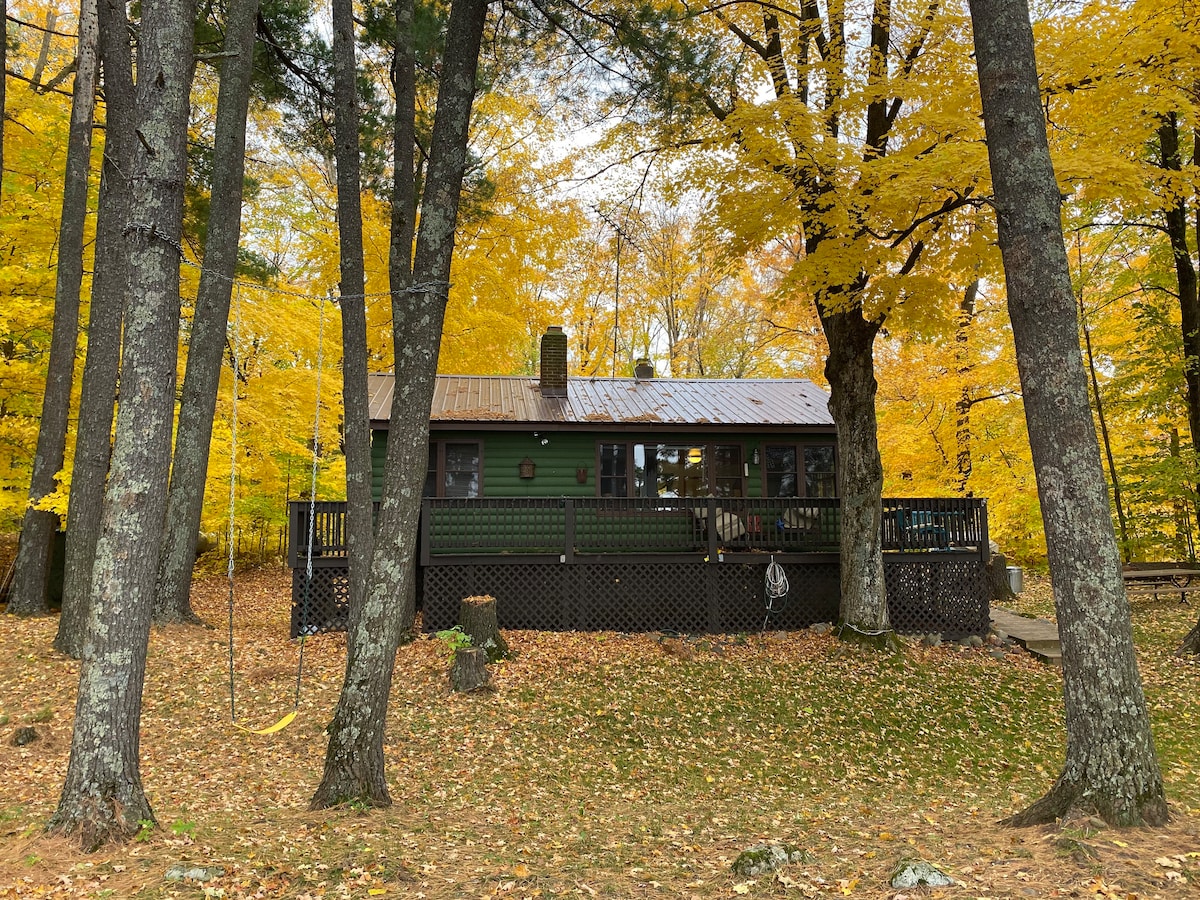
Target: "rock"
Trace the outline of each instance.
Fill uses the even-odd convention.
[[[732,865],[732,871],[742,877],[752,877],[762,874],[775,872],[788,864],[810,860],[810,856],[806,851],[789,844],[758,844],[748,848],[739,855]]]
[[[830,633],[832,630],[832,625],[829,623],[817,623],[810,626],[809,630],[814,633],[820,635],[824,635]]]
[[[1003,661],[1007,660],[1008,656],[1003,650],[999,649],[995,649],[990,652],[990,656],[998,661]]]
[[[225,872],[223,868],[215,866],[197,866],[180,863],[170,867],[164,875],[164,879],[168,881],[184,881],[205,882],[224,876]]]
[[[966,645],[975,648],[981,648],[984,644],[983,639],[978,635],[970,635],[966,641]]]
[[[12,736],[10,743],[14,746],[24,746],[36,741],[39,737],[37,730],[31,726],[24,726],[16,729]]]
[[[903,860],[897,866],[893,873],[890,883],[893,888],[903,889],[921,886],[937,887],[950,886],[955,884],[954,880],[947,876],[930,863],[920,860]]]
[[[921,638],[921,642],[924,646],[931,647],[937,647],[941,645],[942,641],[941,635],[936,633],[930,633],[925,635]]]

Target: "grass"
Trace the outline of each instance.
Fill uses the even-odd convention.
[[[0,784],[0,896],[231,897],[728,897],[895,896],[886,879],[899,859],[927,858],[960,882],[947,897],[1099,896],[1186,898],[1200,876],[1200,785],[1195,767],[1200,735],[1197,663],[1173,657],[1174,645],[1194,621],[1193,607],[1142,601],[1135,608],[1135,632],[1174,822],[1163,830],[1117,831],[1074,822],[1064,829],[1007,830],[994,823],[1044,793],[1058,772],[1063,742],[1059,674],[1018,651],[996,658],[990,648],[908,646],[898,657],[879,655],[809,632],[695,640],[683,652],[650,636],[506,632],[516,657],[492,668],[496,693],[467,697],[447,692],[445,645],[428,638],[400,650],[388,724],[389,809],[307,812],[344,663],[343,637],[331,634],[308,640],[300,716],[277,736],[257,737],[229,728],[225,638],[221,632],[172,627],[152,634],[143,717],[143,779],[161,827],[128,844],[89,855],[40,831],[56,802],[67,758],[77,665],[50,650],[55,622],[0,619],[0,712],[15,726],[37,722],[39,741],[9,751],[6,777]],[[289,709],[297,647],[283,637],[287,621],[287,573],[260,570],[240,578],[236,643],[238,709],[252,727],[271,723]],[[776,876],[740,879],[728,869],[740,851],[763,840],[791,843],[810,855]],[[223,620],[224,582],[207,580],[196,587],[194,605],[210,622]],[[179,864],[223,871],[202,884],[163,877]],[[1033,578],[1022,605],[1049,607],[1046,583]]]

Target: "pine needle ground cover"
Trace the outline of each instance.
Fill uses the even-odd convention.
[[[1058,673],[1018,651],[909,644],[901,656],[883,657],[811,632],[681,639],[642,635],[506,632],[516,658],[493,667],[494,692],[458,696],[448,691],[446,646],[426,637],[400,650],[388,725],[391,809],[309,812],[344,663],[344,639],[336,634],[308,639],[299,718],[284,731],[264,738],[230,728],[224,630],[172,628],[152,634],[142,730],[143,779],[160,825],[127,844],[88,855],[40,831],[55,806],[69,748],[78,665],[50,650],[56,621],[0,618],[0,716],[5,774],[0,781],[0,896],[169,897],[821,897],[1194,897],[1200,883],[1200,666],[1171,654],[1196,617],[1195,605],[1139,600],[1134,624],[1174,821],[1166,829],[1119,831],[1081,820],[1057,829],[1006,830],[994,824],[1048,789],[1061,761],[1063,735]],[[264,569],[239,578],[235,657],[239,720],[251,727],[269,725],[290,709],[297,647],[286,639],[289,573]],[[786,842],[806,852],[778,873],[743,879],[729,870],[740,851],[760,842]],[[899,860],[927,859],[958,882],[953,888],[896,890],[887,881]],[[198,584],[193,604],[210,622],[223,623],[224,582],[213,578]],[[1049,610],[1048,588],[1038,581],[1021,600],[1029,613]],[[9,743],[17,728],[36,728],[38,739],[21,747]]]

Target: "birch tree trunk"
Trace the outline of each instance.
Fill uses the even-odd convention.
[[[100,59],[106,98],[105,145],[98,202],[90,311],[68,511],[62,608],[54,648],[76,659],[82,655],[96,545],[99,535],[104,491],[111,453],[111,432],[119,371],[121,332],[127,278],[123,231],[128,220],[130,181],[134,144],[134,90],[127,15],[124,0],[98,0]]]
[[[1163,824],[1169,816],[1134,650],[1128,600],[1125,594],[1080,349],[1078,324],[1060,218],[1061,197],[1049,154],[1039,89],[1027,0],[971,0],[970,6],[1008,302],[1044,524],[1062,648],[1067,748],[1063,771],[1047,795],[1007,821],[1014,826],[1044,823],[1078,812],[1094,814],[1115,825]]]
[[[77,56],[59,234],[54,318],[46,383],[28,501],[24,515],[8,612],[18,615],[35,615],[48,613],[47,596],[53,537],[59,523],[56,513],[35,508],[37,504],[56,490],[56,475],[63,468],[79,326],[80,291],[83,272],[83,246],[90,170],[97,70],[98,34],[96,0],[81,2]]]
[[[383,743],[388,696],[400,637],[413,623],[416,536],[428,455],[428,414],[431,407],[466,158],[468,133],[487,0],[454,0],[451,10],[413,268],[412,288],[397,295],[393,337],[396,348],[396,374],[383,493],[368,591],[360,613],[349,628],[346,674],[339,702],[327,731],[329,737],[323,777],[310,805],[316,809],[356,800],[373,805],[390,805],[384,769]]]
[[[253,70],[258,0],[244,0],[229,6],[217,104],[210,212],[204,258],[181,398],[154,612],[154,623],[199,623],[189,601],[209,458],[209,452],[236,268],[241,224],[248,103]]]
[[[130,220],[125,231],[130,276],[116,438],[95,563],[87,645],[83,657],[70,756],[60,801],[49,826],[52,831],[77,837],[83,846],[91,848],[130,836],[154,816],[142,787],[139,765],[139,728],[147,646],[158,557],[144,548],[160,546],[167,494],[174,398],[179,296],[179,266],[190,78],[192,69],[194,4],[191,0],[147,0],[143,4],[138,54],[137,121],[138,148],[132,170]]]

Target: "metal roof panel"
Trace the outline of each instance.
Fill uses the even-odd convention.
[[[570,378],[567,398],[543,398],[536,378],[529,376],[475,376],[439,375],[436,381],[431,416],[434,423],[631,424],[833,427],[826,393],[808,379],[698,379]],[[388,372],[369,375],[370,418],[375,426],[383,426],[389,418],[395,377]]]

